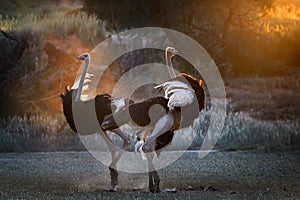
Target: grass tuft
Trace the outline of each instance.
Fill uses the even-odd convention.
[[[37,151],[70,150],[83,149],[80,146],[80,141],[77,135],[68,133],[62,131],[65,125],[64,121],[63,116],[58,116],[54,117],[45,115],[33,115],[31,116],[25,115],[23,116],[16,116],[9,118],[4,119],[0,119],[0,152],[20,152]]]
[[[88,45],[94,44],[102,39],[106,36],[106,26],[105,22],[98,19],[94,13],[90,15],[84,12],[80,11],[75,13],[69,14],[63,11],[55,11],[57,12],[41,13],[18,14],[17,17],[0,16],[0,29],[7,32],[16,32],[20,34],[25,36],[25,38],[52,36],[56,36],[63,39],[67,38],[70,34],[77,34],[81,40],[83,42]]]
[[[300,124],[298,120],[292,120],[280,121],[278,120],[266,121],[254,119],[242,112],[236,113],[231,112],[227,114],[225,123],[222,131],[221,136],[217,143],[217,148],[228,149],[247,149],[266,148],[279,147],[280,149],[287,148],[292,149],[296,149],[298,144],[300,140]],[[194,145],[199,146],[202,144],[203,140],[206,135],[210,117],[213,116],[210,111],[202,111],[200,119],[194,124],[196,124],[195,128],[197,133],[196,141],[194,141]]]

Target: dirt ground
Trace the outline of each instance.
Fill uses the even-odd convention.
[[[233,152],[214,152],[200,160],[197,153],[187,152],[178,160],[164,169],[159,170],[162,190],[176,188],[177,193],[167,193],[153,194],[148,191],[148,179],[147,174],[131,174],[123,172],[119,172],[119,184],[117,192],[112,193],[105,190],[109,187],[109,172],[106,166],[97,161],[87,152],[62,152],[40,153],[0,153],[0,199],[300,199],[300,163],[299,152],[283,152],[269,153],[261,151],[237,151]],[[210,191],[209,187],[213,188],[217,191]]]

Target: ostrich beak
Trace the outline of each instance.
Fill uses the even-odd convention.
[[[85,57],[81,55],[81,56],[76,57],[77,60],[84,61],[85,59]]]
[[[84,62],[85,60],[86,62],[86,60],[89,56],[89,54],[88,53],[85,53],[81,54],[81,55],[77,57],[77,59]]]

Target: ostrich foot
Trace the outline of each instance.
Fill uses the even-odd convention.
[[[160,193],[161,191],[159,187],[159,181],[160,183],[159,179],[157,182],[155,179],[155,183],[154,187],[155,189],[154,193]]]
[[[159,179],[159,178],[155,172],[149,172],[149,191],[152,193],[160,193],[161,191],[159,187],[160,180]]]
[[[153,186],[151,187],[149,187],[149,191],[152,193],[154,193],[154,189]]]
[[[160,186],[155,186],[157,185],[150,187],[149,185],[149,191],[152,193],[160,193],[161,191],[159,187]]]
[[[118,183],[118,171],[115,169],[111,167],[109,167],[111,179],[111,186],[110,190],[115,191],[116,191],[116,187]]]
[[[156,187],[155,191],[153,192],[156,193],[160,193],[161,191],[159,187]]]

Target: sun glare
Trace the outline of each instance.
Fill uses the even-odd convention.
[[[263,20],[259,22],[258,27],[262,27],[262,29],[258,29],[258,32],[263,34],[276,33],[283,35],[285,34],[292,29],[297,26],[297,25],[300,21],[300,1],[298,0],[277,0],[273,5],[273,7],[269,7],[265,6],[264,11],[265,12],[258,13],[257,16],[260,17],[264,17],[265,20]]]
[[[298,0],[279,0],[274,4],[274,8],[270,9],[268,13],[270,16],[271,17],[277,18],[280,19],[286,19],[299,20],[300,18],[300,1]]]

